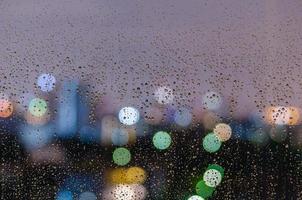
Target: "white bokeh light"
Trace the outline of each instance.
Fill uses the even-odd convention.
[[[147,191],[145,187],[143,185],[139,184],[119,184],[112,186],[105,189],[103,193],[103,200],[143,200],[145,199],[147,195]]]
[[[118,116],[121,123],[127,125],[132,125],[136,124],[139,120],[140,114],[139,116],[139,112],[136,108],[130,107],[124,107],[119,111],[119,115]]]
[[[202,103],[205,109],[211,110],[215,110],[219,109],[222,103],[222,99],[220,95],[221,94],[219,94],[215,92],[207,92],[202,98]]]
[[[194,195],[190,197],[189,196],[188,200],[203,200],[205,199],[197,195]]]
[[[117,185],[113,188],[112,193],[112,199],[119,200],[133,200],[135,196],[135,192],[133,188],[129,185],[126,185],[121,184]]]
[[[208,169],[204,174],[203,178],[205,182],[206,185],[210,187],[214,187],[218,186],[221,182],[222,180],[222,176],[220,172],[218,170],[214,169]]]
[[[45,92],[49,92],[53,90],[55,86],[56,80],[54,76],[50,74],[49,74],[46,73],[42,74],[38,77],[37,84],[41,90]]]
[[[154,95],[155,95],[155,97],[156,101],[160,104],[168,104],[172,103],[174,98],[173,91],[172,89],[166,86],[162,86],[162,87],[157,88]]]

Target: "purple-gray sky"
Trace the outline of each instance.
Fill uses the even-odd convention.
[[[169,84],[174,89],[180,102],[186,105],[189,101],[188,91],[202,94],[208,89],[221,92],[229,102],[232,98],[240,103],[236,104],[238,112],[249,105],[274,103],[274,104],[302,106],[301,72],[302,46],[302,1],[298,0],[287,1],[282,0],[163,0],[53,0],[1,0],[0,5],[0,82],[4,92],[17,96],[24,91],[38,91],[33,87],[38,75],[44,72],[55,74],[59,82],[64,79],[79,79],[84,83],[92,85],[91,91],[98,93],[109,92],[129,102],[134,94],[138,94],[137,102],[145,100],[148,96],[145,91],[153,92],[156,86],[150,83],[165,85]],[[136,93],[131,89],[141,87],[143,94]]]

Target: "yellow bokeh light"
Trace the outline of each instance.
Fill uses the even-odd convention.
[[[131,167],[126,170],[126,182],[129,184],[135,184],[135,183],[139,184],[143,184],[146,180],[147,176],[145,170],[139,167]]]
[[[146,171],[143,168],[139,167],[132,167],[128,168],[118,168],[110,170],[107,175],[107,181],[108,183],[113,185],[120,184],[142,184],[146,181],[147,177]]]
[[[121,184],[126,183],[126,169],[124,168],[115,168],[117,169],[110,170],[107,175],[107,182],[111,184]]]

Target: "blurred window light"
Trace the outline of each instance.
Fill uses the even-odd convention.
[[[139,112],[136,108],[132,107],[123,107],[119,112],[118,116],[121,123],[127,125],[132,125],[136,124],[139,120],[140,115]]]
[[[53,90],[55,86],[56,80],[54,76],[53,75],[48,73],[43,73],[45,74],[42,74],[38,77],[37,82],[38,87],[44,92],[49,92]]]

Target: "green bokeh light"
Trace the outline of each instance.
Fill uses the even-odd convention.
[[[218,171],[219,171],[223,179],[224,175],[224,168],[221,166],[217,164],[212,164],[208,166],[207,170],[210,169],[214,169]]]
[[[171,137],[167,132],[161,131],[160,131],[156,133],[155,134],[153,137],[153,145],[158,149],[163,150],[169,148],[170,144],[171,146],[172,139],[171,141]]]
[[[31,100],[29,104],[29,112],[36,117],[40,117],[44,115],[47,111],[48,107],[46,101],[42,99],[38,98],[35,98]]]
[[[221,146],[221,142],[217,136],[213,133],[210,133],[204,137],[203,142],[203,148],[208,152],[213,153],[219,150]]]
[[[196,185],[196,193],[200,196],[204,198],[208,198],[208,197],[212,196],[212,195],[215,190],[216,189],[208,186],[207,186],[203,180],[199,181]]]
[[[113,155],[113,160],[115,164],[122,166],[126,165],[130,162],[131,158],[131,154],[129,150],[125,148],[121,147],[122,148],[118,148],[114,150]]]

